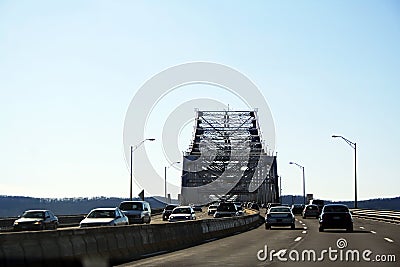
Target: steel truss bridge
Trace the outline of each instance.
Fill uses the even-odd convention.
[[[279,193],[276,155],[268,153],[259,127],[257,110],[251,111],[205,111],[195,110],[195,124],[191,143],[188,150],[183,155],[182,188],[180,200],[182,204],[205,204],[220,200],[228,200],[244,202],[256,202],[260,203],[275,202],[279,201]]]

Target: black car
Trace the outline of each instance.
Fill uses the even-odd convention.
[[[173,209],[179,206],[177,205],[167,205],[164,209],[162,213],[162,219],[163,221],[167,221],[172,212]]]
[[[238,213],[237,206],[232,202],[223,202],[225,203],[220,203],[217,207],[217,209],[215,213],[214,214],[214,218],[227,217],[239,216],[239,211]]]
[[[338,204],[330,204],[324,206],[321,214],[319,218],[319,231],[322,232],[326,229],[345,229],[349,232],[353,232],[353,219],[351,213],[346,205]]]
[[[58,219],[51,211],[47,210],[29,210],[24,212],[22,216],[21,216],[14,222],[13,226],[14,230],[38,230],[53,229],[57,229],[58,225]]]
[[[292,213],[295,214],[302,214],[302,213],[304,209],[305,205],[301,204],[293,204],[291,207]]]

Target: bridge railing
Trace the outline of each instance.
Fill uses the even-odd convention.
[[[400,223],[400,211],[384,210],[380,210],[360,209],[351,209],[351,212],[353,216],[354,217],[382,221],[394,223]]]

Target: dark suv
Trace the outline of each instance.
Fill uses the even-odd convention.
[[[353,232],[353,219],[351,213],[346,205],[338,204],[330,204],[324,206],[321,214],[319,218],[319,231],[322,232],[326,229],[345,229],[349,232]]]
[[[239,214],[236,205],[232,202],[225,202],[219,204],[215,213],[214,214],[214,218],[227,217],[231,217],[240,215]]]
[[[179,206],[177,205],[167,205],[164,209],[162,215],[162,219],[163,221],[167,221],[172,212],[173,209]]]

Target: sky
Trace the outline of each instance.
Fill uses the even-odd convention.
[[[330,138],[332,134],[342,135],[357,144],[358,199],[400,196],[400,176],[397,169],[400,147],[400,104],[400,3],[396,1],[159,1],[0,1],[0,195],[44,197],[89,197],[98,196],[129,197],[129,168],[124,156],[123,135],[125,115],[135,94],[146,81],[163,70],[184,63],[200,61],[222,64],[238,70],[254,82],[266,99],[274,119],[279,174],[282,178],[282,194],[302,195],[302,171],[288,162],[293,161],[305,167],[306,191],[318,198],[334,200],[354,200],[354,150],[342,140]],[[165,168],[171,162],[162,152],[162,126],[166,115],[184,101],[205,97],[216,99],[230,105],[230,109],[241,109],[243,105],[238,98],[219,88],[211,86],[186,86],[165,97],[155,108],[150,117],[152,122],[151,135],[156,141],[144,144],[161,178]],[[179,148],[184,151],[189,147],[193,126],[188,124],[180,131]],[[180,170],[178,163],[167,170],[171,183],[179,183]],[[135,182],[133,190],[136,195],[142,188]]]

